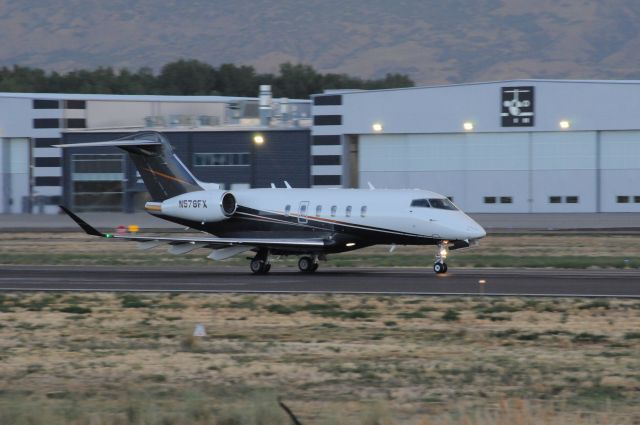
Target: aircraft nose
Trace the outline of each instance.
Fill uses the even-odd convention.
[[[484,228],[468,216],[468,222],[466,227],[466,231],[469,239],[478,239],[482,238],[486,236],[486,232]]]

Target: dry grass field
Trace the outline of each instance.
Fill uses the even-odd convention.
[[[640,301],[593,299],[443,298],[306,295],[249,295],[13,293],[0,295],[0,424],[220,424],[290,424],[275,400],[280,396],[305,424],[463,424],[467,425],[558,424],[640,424]],[[194,326],[199,323],[205,326],[205,337],[193,337]]]
[[[542,234],[499,234],[491,235],[481,241],[479,246],[469,249],[451,252],[448,262],[451,267],[542,267],[587,268],[592,267],[613,268],[640,268],[640,236],[636,234],[596,234],[546,233]],[[99,264],[108,265],[165,264],[216,266],[247,264],[242,254],[236,258],[222,262],[214,262],[205,258],[209,251],[201,249],[185,255],[175,256],[168,254],[163,246],[147,251],[138,251],[136,243],[95,238],[79,232],[69,233],[0,233],[0,264]],[[392,255],[388,246],[379,246],[331,256],[326,266],[429,266],[433,263],[435,247],[410,247],[398,246]],[[278,261],[278,265],[295,266],[297,259],[292,258]]]

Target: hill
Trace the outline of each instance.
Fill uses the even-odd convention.
[[[533,2],[525,0],[395,0],[318,0],[188,1],[114,0],[107,2],[92,0],[22,0],[18,2],[0,0],[0,66],[17,64],[61,71],[102,66],[137,68],[147,66],[157,69],[165,63],[181,58],[197,59],[217,66],[222,63],[249,64],[264,72],[273,72],[279,64],[287,61],[311,64],[319,71],[346,73],[367,78],[378,78],[389,72],[406,73],[419,84],[452,83],[517,78],[579,78],[613,79],[640,78],[640,3],[633,0],[540,0]]]

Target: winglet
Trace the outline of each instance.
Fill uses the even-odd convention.
[[[87,223],[80,218],[64,206],[60,205],[58,206],[73,220],[88,234],[93,236],[108,237],[108,235],[103,234]]]
[[[287,189],[292,189],[291,185],[285,180],[284,183]]]
[[[275,189],[276,187],[274,183],[272,182],[270,185],[272,189]]]
[[[371,190],[375,190],[375,188],[373,184],[369,181],[368,184],[369,189]]]

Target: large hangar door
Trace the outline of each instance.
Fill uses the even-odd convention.
[[[449,197],[464,210],[470,212],[527,212],[530,207],[529,162],[529,133],[513,134],[486,133],[482,134],[433,134],[411,135],[374,135],[360,136],[359,160],[360,178],[360,187],[366,187],[367,181],[371,181],[376,187],[429,189]]]
[[[600,203],[602,212],[640,212],[640,131],[602,131],[600,136],[601,170]]]
[[[385,134],[383,135],[360,135],[359,140],[358,155],[359,187],[367,187],[367,181],[379,188],[410,188],[429,189],[453,198],[461,208],[465,208],[465,190],[464,183],[465,155],[464,134],[428,135],[415,135]]]
[[[596,195],[598,182],[597,169],[597,132],[542,132],[532,134],[532,182],[534,206],[533,212],[595,212],[597,208],[597,199]]]
[[[29,211],[30,185],[30,146],[29,139],[25,138],[6,138],[0,140],[0,164],[2,171],[0,178],[0,182],[2,189],[2,200],[0,212],[5,213],[21,213]]]

